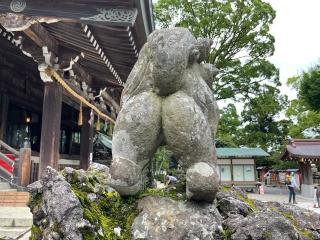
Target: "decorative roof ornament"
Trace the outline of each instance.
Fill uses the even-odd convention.
[[[12,0],[10,4],[10,9],[14,12],[18,13],[23,12],[26,7],[26,1],[24,0]]]
[[[45,22],[46,23],[52,23],[57,22],[64,19],[53,18],[51,17],[40,17],[26,16],[22,14],[20,14],[8,12],[9,13],[6,13],[0,14],[0,23],[6,30],[11,32],[14,31],[23,31],[29,28],[32,24]]]
[[[81,20],[88,21],[98,21],[114,23],[124,23],[133,26],[135,22],[138,12],[136,8],[131,9],[119,8],[111,8],[107,9],[103,8],[98,8],[97,11],[100,12],[96,15],[89,17],[82,17]]]

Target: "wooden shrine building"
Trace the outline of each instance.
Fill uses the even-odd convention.
[[[246,189],[254,190],[256,186],[257,182],[257,177],[255,160],[259,157],[267,157],[270,155],[261,148],[217,148],[217,162],[218,170],[220,178],[220,182],[224,184],[235,185],[241,188]]]
[[[0,146],[7,144],[16,149],[21,148],[27,139],[32,151],[32,155],[39,156],[39,174],[48,166],[58,168],[58,163],[61,156],[78,156],[80,163],[80,168],[86,169],[92,159],[92,144],[94,127],[107,126],[111,129],[119,110],[119,103],[123,86],[137,59],[140,51],[148,36],[154,29],[151,0],[112,0],[108,1],[94,0],[57,0],[53,1],[33,0],[8,0],[0,2]]]
[[[290,139],[288,144],[284,150],[280,158],[284,160],[295,161],[299,162],[300,170],[302,177],[301,192],[303,196],[309,197],[313,197],[314,191],[313,178],[313,174],[311,164],[320,162],[320,139]]]

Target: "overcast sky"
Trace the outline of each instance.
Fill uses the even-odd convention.
[[[277,15],[271,28],[271,32],[275,38],[275,54],[270,59],[280,70],[280,80],[285,85],[287,78],[299,73],[303,70],[307,70],[311,65],[320,62],[320,16],[319,12],[320,8],[320,0],[265,0],[270,3],[275,10]],[[291,98],[295,97],[295,92],[285,86],[284,85],[281,89]]]

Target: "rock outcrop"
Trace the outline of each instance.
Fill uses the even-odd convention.
[[[172,239],[203,239],[207,240],[212,239],[217,239],[213,236],[219,236],[223,233],[222,226],[222,218],[215,206],[211,204],[205,203],[201,204],[193,202],[174,201],[172,199],[160,197],[148,196],[138,201],[138,209],[142,211],[134,221],[132,228],[133,239],[151,239],[155,240]]]
[[[71,189],[71,185],[60,175],[52,168],[48,167],[41,180],[28,186],[28,190],[32,194],[33,200],[31,207],[32,212],[34,216],[34,225],[38,227],[42,226],[43,234],[43,239],[57,239],[60,235],[65,237],[65,239],[82,239],[81,228],[91,225],[83,217],[83,209],[78,198]],[[41,194],[41,200],[39,199]]]
[[[108,186],[109,173],[108,168],[102,165],[95,164],[87,171],[68,168],[59,173],[50,167],[40,180],[28,186],[31,196],[30,207],[34,217],[34,222],[31,239],[55,239],[100,239],[125,240],[134,239],[165,240],[169,239],[182,240],[268,240],[272,239],[283,240],[295,239],[299,240],[320,239],[320,222],[318,214],[289,204],[273,202],[266,203],[255,200],[248,199],[246,193],[239,189],[222,186],[216,196],[215,204],[200,202],[187,201],[183,189],[160,190],[148,189],[132,197],[123,198],[113,189]]]

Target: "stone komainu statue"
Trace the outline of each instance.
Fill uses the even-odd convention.
[[[216,152],[214,144],[214,137],[218,122],[218,108],[211,89],[212,82],[218,71],[213,65],[200,63],[207,59],[212,41],[208,39],[197,39],[185,28],[173,28],[154,31],[149,37],[141,52],[138,60],[129,76],[121,97],[121,110],[118,116],[113,136],[113,158],[110,170],[111,176],[111,185],[122,195],[133,195],[142,189],[143,183],[146,178],[149,164],[155,152],[160,144],[167,144],[172,151],[182,167],[186,170],[186,188],[188,198],[197,200],[212,201],[218,189],[219,179],[216,169]]]

